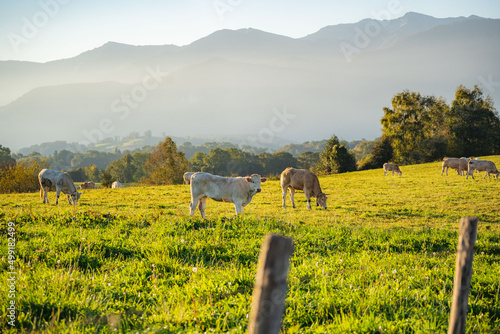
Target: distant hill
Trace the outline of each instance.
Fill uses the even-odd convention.
[[[11,61],[0,61],[0,143],[14,150],[45,142],[62,140],[82,144],[94,144],[107,137],[125,137],[132,131],[143,132],[150,129],[155,137],[164,134],[175,137],[237,137],[239,145],[278,148],[288,143],[330,138],[332,134],[349,141],[358,138],[374,139],[380,135],[380,119],[395,94],[406,89],[451,100],[460,83],[470,87],[478,83],[497,102],[500,98],[500,90],[495,86],[500,77],[500,20],[466,17],[440,19],[416,13],[409,13],[400,18],[384,21],[368,19],[356,23],[329,26],[302,38],[295,39],[254,29],[226,30],[217,31],[186,46],[133,46],[111,42],[72,58],[43,63]]]

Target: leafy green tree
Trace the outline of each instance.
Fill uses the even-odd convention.
[[[177,148],[173,140],[169,137],[167,137],[164,142],[160,142],[155,148],[144,165],[144,170],[146,175],[144,181],[147,183],[159,185],[174,184],[183,184],[183,174],[188,170],[188,162],[184,154],[184,153],[177,151]]]
[[[231,159],[230,153],[226,150],[217,147],[210,150],[210,152],[205,156],[203,160],[204,164],[201,169],[202,172],[206,172],[218,175],[222,175],[225,176],[229,175],[228,168],[228,164]]]
[[[205,163],[204,161],[207,154],[203,152],[196,152],[191,158],[189,161],[189,170],[195,172],[201,172],[203,167]]]
[[[408,163],[417,163],[431,160],[444,153],[441,146],[433,144],[440,141],[443,142],[445,127],[444,121],[447,108],[446,104],[442,98],[437,98],[430,96],[423,96],[420,94],[406,90],[401,93],[395,95],[392,100],[392,108],[384,108],[384,115],[381,120],[383,128],[383,135],[390,138],[394,152],[394,161],[401,164]],[[429,152],[429,148],[441,149],[441,150]]]
[[[280,175],[282,171],[289,167],[297,167],[298,163],[297,159],[291,154],[287,152],[281,151],[272,154],[270,158],[267,162],[265,166],[265,175]]]
[[[116,181],[110,173],[105,171],[102,171],[100,175],[101,183],[102,186],[106,188],[110,188],[112,184],[112,183]]]
[[[337,137],[334,134],[327,142],[323,150],[320,154],[320,157],[316,166],[316,172],[320,174],[331,174],[342,173],[356,170],[356,162],[354,154],[350,152],[347,148],[345,144],[341,143]]]
[[[462,85],[458,87],[455,94],[455,98],[447,115],[449,136],[450,155],[459,156],[477,156],[495,154],[500,154],[500,121],[499,116],[494,108],[492,99],[489,95],[485,97],[482,90],[476,85],[473,90],[468,89]]]
[[[301,153],[297,159],[298,163],[298,168],[304,169],[307,170],[312,170],[317,163],[320,157],[320,152],[316,152],[306,151]]]
[[[120,159],[112,162],[107,166],[106,171],[111,174],[114,179],[124,183],[134,182],[134,176],[137,170],[137,168],[134,162],[131,154],[126,154]]]
[[[85,168],[85,173],[87,180],[98,182],[100,181],[100,176],[101,172],[97,167],[97,166],[93,164],[93,165],[90,166]]]
[[[35,192],[40,190],[40,186],[38,178],[38,174],[42,169],[51,167],[43,162],[40,163],[35,160],[28,161],[22,162],[5,169],[0,169],[0,193],[14,193]]]
[[[373,141],[373,146],[369,155],[363,159],[358,162],[358,169],[363,170],[369,169],[382,168],[384,163],[389,162],[393,159],[393,150],[390,138],[385,136],[383,136]]]
[[[12,158],[10,149],[1,145],[0,146],[0,169],[3,169],[8,168],[15,165],[16,163],[15,159]]]

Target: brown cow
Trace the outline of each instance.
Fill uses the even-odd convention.
[[[303,190],[307,200],[307,208],[311,211],[310,198],[315,196],[317,205],[326,209],[327,207],[326,200],[327,202],[327,196],[321,189],[318,178],[314,173],[301,169],[297,169],[290,167],[282,172],[280,177],[282,192],[282,204],[284,209],[286,209],[285,201],[286,197],[287,189],[290,188],[290,197],[293,208],[295,208],[294,197],[295,190]]]
[[[450,158],[446,157],[443,159],[442,166],[442,170],[441,174],[442,176],[444,172],[446,169],[446,175],[448,175],[448,168],[451,168],[457,170],[457,174],[462,176],[464,172],[467,172],[468,168],[468,163],[466,158]]]
[[[95,189],[95,183],[92,181],[86,181],[80,185],[80,187],[82,190],[91,189]]]
[[[468,166],[468,170],[466,178],[468,179],[469,174],[474,180],[473,171],[476,170],[480,171],[484,171],[486,172],[483,178],[484,179],[487,175],[489,179],[490,177],[490,173],[494,174],[498,180],[500,173],[493,162],[484,160],[479,160],[469,159]]]
[[[392,171],[392,176],[395,173],[400,176],[402,176],[402,172],[399,167],[398,165],[390,163],[384,163],[383,167],[384,173],[384,175],[388,175],[388,171]]]
[[[69,204],[77,205],[77,203],[82,193],[78,193],[72,179],[69,174],[53,170],[48,169],[44,169],[39,173],[38,177],[41,189],[40,190],[40,197],[43,198],[43,203],[49,203],[47,194],[50,187],[56,187],[56,200],[55,204],[57,205],[61,190],[65,194],[66,194]]]

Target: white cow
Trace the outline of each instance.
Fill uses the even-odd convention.
[[[190,184],[190,179],[193,174],[195,174],[195,172],[185,172],[183,176],[185,184]]]
[[[190,187],[191,192],[190,215],[194,216],[197,204],[202,218],[205,218],[205,210],[207,198],[210,198],[216,201],[230,202],[234,204],[237,216],[240,212],[243,217],[243,207],[250,203],[254,195],[261,191],[261,182],[266,182],[268,178],[261,178],[259,174],[254,174],[248,177],[226,177],[218,176],[207,173],[196,173],[192,175]]]
[[[69,204],[76,205],[81,195],[77,190],[71,177],[68,173],[47,169],[43,169],[39,174],[38,177],[41,189],[40,190],[40,197],[43,198],[43,203],[49,203],[48,198],[48,191],[51,187],[55,187],[56,191],[56,204],[57,206],[61,190],[67,196]]]
[[[490,177],[490,173],[494,174],[498,180],[500,173],[493,162],[485,160],[479,160],[469,159],[468,166],[468,170],[466,178],[468,179],[469,174],[471,175],[474,180],[473,171],[475,170],[480,171],[484,171],[486,172],[483,178],[484,179],[487,175],[489,179]]]
[[[118,181],[116,181],[112,183],[111,187],[112,189],[121,188],[123,187],[121,183]]]
[[[457,170],[457,175],[461,175],[468,170],[467,164],[467,159],[461,158],[450,158],[447,157],[443,158],[441,175],[444,175],[443,174],[446,169],[446,175],[448,175],[448,169],[451,168]]]

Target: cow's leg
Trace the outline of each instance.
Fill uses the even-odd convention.
[[[71,198],[69,194],[66,194],[68,201],[69,204],[73,204]]]
[[[235,201],[234,203],[236,214],[237,216],[241,214],[242,219],[243,217],[243,203],[239,201]]]
[[[196,205],[197,206],[200,199],[200,198],[192,196],[191,195],[190,210],[190,216],[193,217],[195,213],[196,209]]]
[[[206,196],[201,198],[200,198],[198,202],[198,208],[203,219],[205,219],[205,213],[206,203],[208,198]]]
[[[58,201],[60,194],[61,190],[60,189],[56,189],[56,203],[54,204],[58,205]]]
[[[294,200],[295,189],[291,187],[290,188],[290,196],[289,194],[291,201],[293,209],[294,208],[296,208],[296,206]]]
[[[484,180],[487,175],[490,180],[490,176],[488,171],[485,171],[485,175],[483,177]]]
[[[287,191],[287,187],[282,187],[282,206],[286,211],[286,203],[285,205]]]
[[[311,210],[311,206],[310,201],[311,196],[310,191],[309,191],[305,189],[304,188],[304,192],[307,200],[307,207],[310,211]]]
[[[43,189],[43,203],[45,203],[49,204],[48,197],[48,188],[46,187],[41,188]]]

